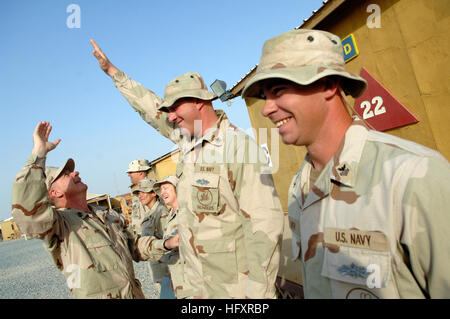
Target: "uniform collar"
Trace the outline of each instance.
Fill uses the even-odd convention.
[[[215,110],[217,117],[218,115],[218,119],[216,122],[211,128],[207,130],[206,134],[203,136],[203,140],[211,143],[217,146],[221,146],[223,143],[223,137],[222,122],[225,123],[224,119],[225,120],[228,121],[228,119],[224,111],[222,110]]]
[[[310,185],[307,198],[303,198],[303,190],[306,184],[309,183],[309,177],[313,167],[308,153],[306,156],[302,166],[299,184],[294,192],[300,205],[305,208],[320,199],[328,196],[331,190],[333,182],[351,188],[355,186],[357,176],[358,168],[362,153],[369,130],[362,120],[356,118],[346,132],[342,141],[333,157],[325,166],[316,180],[314,185]]]
[[[99,218],[104,224],[106,221],[106,215],[108,211],[108,209],[100,206],[95,206],[88,204],[88,206],[90,209],[92,213],[92,215],[89,213],[71,208],[61,208],[57,210],[74,210],[73,214],[77,214],[80,218],[85,219],[90,216],[95,217]]]
[[[218,119],[212,127],[207,130],[203,136],[199,137],[195,137],[190,140],[192,141],[187,141],[187,146],[182,154],[186,154],[196,147],[201,148],[201,147],[205,141],[210,143],[216,146],[221,146],[224,142],[224,130],[226,125],[229,121],[224,111],[219,109],[214,111],[218,117]]]
[[[169,215],[168,220],[169,221],[176,217],[177,212],[178,214],[178,210],[179,209],[175,210],[172,208],[171,208],[168,215]]]
[[[155,202],[155,203],[151,209],[149,209],[149,216],[155,212],[159,206],[160,205],[161,205],[158,198],[157,198]],[[146,207],[148,208],[147,205]]]
[[[368,128],[362,120],[356,119],[348,129],[343,140],[334,156],[329,164],[330,172],[329,178],[348,187],[354,187],[355,185],[359,164],[368,134]]]

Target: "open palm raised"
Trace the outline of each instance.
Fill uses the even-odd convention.
[[[48,138],[52,129],[52,127],[49,122],[39,122],[36,127],[33,134],[33,144],[34,144],[32,152],[33,154],[37,154],[39,157],[43,157],[49,152],[56,148],[56,147],[62,139],[56,139],[55,141],[51,142],[48,141]]]

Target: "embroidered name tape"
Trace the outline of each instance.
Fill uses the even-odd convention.
[[[325,242],[328,244],[332,244],[340,246],[344,246],[356,248],[360,248],[378,251],[389,251],[389,247],[388,240],[385,234],[381,232],[375,231],[363,231],[350,229],[325,228]]]
[[[196,165],[195,168],[195,172],[198,173],[208,173],[219,174],[220,172],[220,168],[219,166],[203,165]]]

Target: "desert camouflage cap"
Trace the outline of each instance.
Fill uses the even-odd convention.
[[[48,190],[49,190],[51,185],[61,174],[61,173],[67,169],[71,172],[73,172],[75,167],[75,164],[73,159],[69,158],[66,162],[65,164],[60,167],[55,167],[47,166],[45,169],[46,180],[45,181],[47,189]]]
[[[154,184],[154,188],[157,193],[159,194],[160,192],[160,188],[163,183],[169,183],[173,185],[176,188],[179,180],[176,175],[167,175],[160,181]]]
[[[360,96],[367,86],[367,82],[362,77],[346,71],[341,40],[339,37],[331,33],[323,31],[306,29],[296,29],[284,33],[266,41],[263,47],[261,59],[254,76],[248,81],[243,90],[242,95],[243,98],[252,97],[259,97],[261,92],[261,81],[272,78],[279,78],[289,80],[301,85],[308,85],[324,77],[334,75],[340,76],[342,80],[341,86],[345,93],[352,95],[354,97]]]
[[[177,100],[182,98],[189,97],[196,98],[207,101],[216,99],[217,95],[209,91],[208,90],[200,74],[195,72],[188,72],[177,77],[168,83],[165,89],[165,93],[163,102],[157,109],[168,113],[168,108],[174,104]]]
[[[148,160],[144,159],[138,159],[134,160],[129,164],[128,169],[126,172],[127,173],[131,172],[146,171],[150,169],[150,166]]]
[[[154,188],[154,185],[156,181],[152,179],[144,178],[138,184],[133,190],[133,193],[142,192],[148,193],[152,191],[156,192]]]

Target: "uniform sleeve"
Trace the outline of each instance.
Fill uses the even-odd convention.
[[[48,199],[44,173],[45,169],[45,157],[41,158],[36,155],[32,154],[26,162],[24,167],[16,176],[12,189],[12,196],[11,200],[12,206],[12,214],[15,221],[22,232],[32,238],[37,238],[51,240],[56,236],[61,238],[59,223],[59,215],[49,202]]]
[[[167,209],[165,205],[161,202],[160,202],[158,207],[160,211],[157,225],[157,231],[161,238],[164,238],[165,230],[167,227],[169,214]]]
[[[120,92],[137,113],[138,112],[142,119],[156,129],[159,133],[177,143],[181,140],[179,130],[175,128],[175,123],[170,123],[168,120],[168,114],[157,109],[162,102],[162,99],[153,92],[145,88],[139,83],[129,78],[126,74],[121,71],[115,73],[112,78],[115,85]]]
[[[156,239],[152,242],[155,247],[162,248],[163,250],[162,254],[165,255],[172,252],[174,251],[165,249],[163,245],[165,240],[166,240],[173,236],[173,234],[167,234],[168,236],[167,237],[165,231],[167,227],[168,223],[168,219],[169,215],[166,207],[161,203],[159,203],[158,212],[157,211],[158,217],[156,220],[156,225],[155,234],[158,234],[157,235]]]
[[[252,163],[250,158],[245,154],[246,159],[240,163],[229,164],[229,179],[234,195],[238,202],[240,215],[242,221],[244,233],[244,242],[249,270],[246,296],[250,298],[276,298],[275,283],[279,267],[281,246],[284,223],[284,216],[277,192],[274,187],[273,179],[271,174],[261,173],[266,162]],[[254,147],[248,147],[248,143],[256,143],[247,137],[246,143],[240,145],[246,147],[246,150],[258,149],[259,153],[264,154],[262,149]]]
[[[412,273],[422,290],[427,293],[429,298],[448,298],[450,291],[450,277],[447,272],[450,264],[450,241],[450,216],[449,212],[450,202],[450,166],[446,159],[439,157],[423,158],[407,171],[412,173],[409,177],[401,203],[402,207],[403,223],[401,243],[409,253],[409,265]]]
[[[293,178],[290,185],[288,193],[288,206],[289,222],[289,226],[291,231],[292,237],[291,243],[293,256],[292,255],[292,260],[302,259],[301,250],[301,242],[300,221],[299,219],[301,210],[297,201],[297,196],[301,195],[299,191],[301,188],[301,181],[298,172]]]
[[[163,245],[164,241],[157,238],[153,236],[146,236],[134,235],[127,227],[128,237],[128,241],[130,250],[133,258],[136,262],[140,261],[144,261],[151,260],[156,261],[160,259],[163,255],[170,251],[165,249]]]

